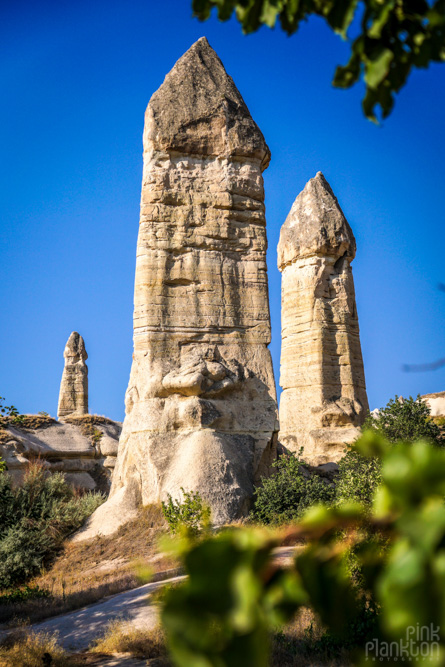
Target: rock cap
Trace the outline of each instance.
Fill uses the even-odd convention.
[[[339,258],[346,254],[351,260],[355,257],[356,245],[354,235],[332,190],[322,173],[319,171],[314,178],[310,179],[303,190],[297,197],[281,229],[278,247],[278,266],[281,272],[286,265],[297,259],[315,255],[324,255]]]
[[[69,359],[73,358],[72,364],[80,360],[85,360],[88,358],[83,337],[79,333],[74,331],[70,335],[65,347],[64,352],[64,358]]]
[[[176,63],[160,87],[152,96],[146,110],[144,136],[144,150],[151,150],[175,151],[192,155],[224,157],[242,156],[258,159],[265,169],[270,161],[270,151],[260,130],[253,120],[243,99],[232,79],[226,72],[220,59],[205,37],[200,37]]]

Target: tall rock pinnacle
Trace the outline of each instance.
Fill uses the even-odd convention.
[[[236,87],[205,38],[201,38],[180,58],[150,101],[145,115],[143,176],[134,297],[134,358],[126,398],[126,413],[110,499],[97,512],[91,526],[124,522],[137,502],[158,502],[169,494],[179,499],[182,489],[198,491],[211,508],[216,524],[236,518],[248,510],[255,478],[266,472],[274,454],[277,425],[277,406],[269,345],[271,335],[268,296],[264,194],[262,174],[271,154]]]
[[[345,443],[355,440],[368,408],[351,263],[355,256],[356,245],[353,233],[330,187],[322,173],[318,172],[297,197],[281,230],[278,248],[278,266],[282,274],[282,339],[280,383],[283,389],[280,404],[280,442],[291,450],[297,452],[304,446],[303,457],[314,465],[339,460],[343,455]]]
[[[85,361],[88,357],[83,338],[76,332],[72,332],[66,344],[64,352],[65,364],[62,377],[59,395],[58,412],[58,418],[61,419],[69,415],[77,415],[88,414],[88,368]]]

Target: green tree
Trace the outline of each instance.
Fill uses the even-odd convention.
[[[363,427],[363,431],[371,430],[379,434],[392,444],[401,441],[412,443],[418,440],[425,440],[436,446],[443,446],[443,440],[440,429],[431,419],[429,406],[421,399],[420,395],[415,398],[401,399],[396,395],[394,399],[390,399],[387,405],[379,410],[377,414],[368,414]],[[360,452],[350,447],[346,454],[339,463],[339,472],[336,482],[336,502],[352,501],[362,503],[367,506],[371,505],[374,494],[381,481],[381,461],[377,458],[363,456]]]
[[[375,107],[380,107],[384,118],[389,115],[394,105],[394,96],[405,84],[413,68],[426,68],[432,62],[443,62],[445,58],[445,0],[428,1],[424,0],[192,0],[193,13],[201,20],[207,20],[215,7],[221,21],[229,20],[234,11],[245,33],[255,32],[262,24],[273,28],[278,21],[285,32],[290,35],[297,31],[302,21],[313,15],[323,18],[334,31],[350,42],[351,48],[348,64],[336,68],[333,85],[340,88],[349,88],[363,78],[367,89],[362,102],[363,110],[367,118],[376,121]],[[355,32],[354,37],[350,38],[349,32]]]
[[[394,399],[390,399],[387,405],[379,410],[377,414],[369,414],[363,427],[364,430],[371,429],[378,431],[390,442],[396,442],[402,440],[406,442],[413,442],[421,439],[426,440],[438,446],[443,446],[443,440],[440,429],[431,418],[429,406],[422,400],[419,394],[415,400],[411,395],[408,399],[400,398],[396,395]]]

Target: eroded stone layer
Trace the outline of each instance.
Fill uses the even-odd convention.
[[[244,101],[205,38],[200,40],[180,59],[148,104],[144,134],[144,163],[134,300],[134,357],[126,399],[126,413],[108,511],[119,512],[119,507],[140,501],[145,504],[181,495],[181,489],[198,491],[211,507],[214,521],[219,524],[245,514],[252,496],[254,479],[267,470],[273,455],[277,422],[277,407],[271,359],[268,347],[270,340],[264,195],[262,173],[270,158],[263,136],[251,118]]]
[[[355,238],[329,185],[320,172],[307,185],[297,198],[281,231],[278,249],[278,263],[282,276],[282,342],[280,383],[283,389],[280,401],[280,442],[290,450],[297,452],[303,447],[303,456],[311,463],[316,465],[341,459],[346,443],[352,442],[358,435],[358,427],[362,424],[368,408],[351,262],[355,255]]]

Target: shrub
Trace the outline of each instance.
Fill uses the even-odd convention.
[[[400,398],[396,395],[394,399],[390,399],[387,405],[379,410],[377,415],[368,414],[362,430],[372,429],[378,432],[390,442],[394,443],[398,441],[411,442],[422,440],[428,441],[438,446],[443,446],[444,442],[439,427],[431,418],[429,406],[423,401],[419,394],[415,400],[411,396],[407,399]]]
[[[396,395],[394,399],[390,399],[387,405],[379,410],[377,415],[368,414],[362,429],[363,431],[371,430],[386,438],[387,442],[394,443],[400,440],[410,443],[422,439],[427,441],[436,446],[443,446],[443,440],[440,429],[430,416],[430,408],[418,394],[417,398],[401,399]],[[336,482],[336,498],[338,502],[351,501],[360,502],[368,506],[370,505],[375,491],[381,481],[381,463],[378,458],[364,457],[357,451],[350,448],[339,464],[339,472]]]
[[[187,492],[181,486],[181,491],[183,495],[183,501],[177,500],[173,500],[172,496],[168,493],[168,502],[162,502],[162,513],[167,522],[172,533],[177,533],[180,529],[185,529],[190,532],[195,534],[199,533],[202,527],[209,523],[210,517],[209,509],[204,505],[201,497],[198,492]]]
[[[333,500],[335,491],[333,486],[325,482],[316,474],[310,474],[305,470],[303,462],[292,452],[282,456],[273,464],[276,470],[275,474],[270,477],[261,479],[262,485],[255,489],[254,507],[251,516],[254,520],[264,524],[283,524],[299,518],[308,507],[318,502],[329,503]]]
[[[351,448],[339,463],[339,471],[336,481],[335,497],[337,502],[353,501],[362,503],[368,506],[371,504],[375,491],[381,481],[381,463],[379,459],[375,458],[365,458],[358,452]]]
[[[0,457],[0,473],[4,472],[7,469],[5,461]]]
[[[25,416],[20,414],[14,405],[8,406],[4,405],[4,397],[0,397],[0,427],[10,424],[19,425],[23,423]]]
[[[49,475],[39,464],[32,464],[27,471],[23,485],[13,489],[9,475],[0,475],[0,588],[8,588],[17,584],[22,584],[30,577],[40,570],[42,566],[57,550],[66,536],[81,526],[84,521],[104,499],[103,495],[89,493],[79,497],[64,480],[63,474],[59,473]]]
[[[7,593],[0,595],[0,605],[5,604],[11,604],[31,600],[49,597],[50,593],[46,590],[41,588],[38,585],[32,586],[27,585],[22,588],[16,588]]]

